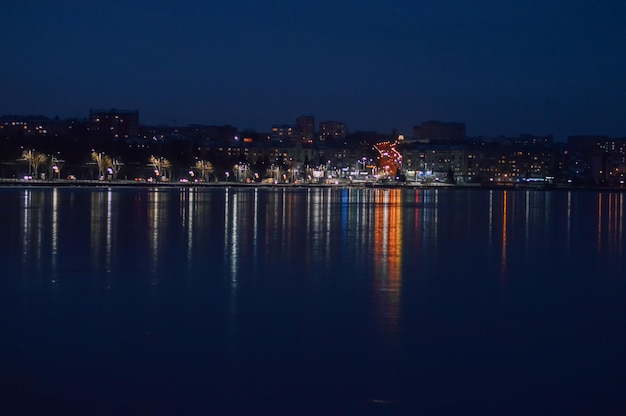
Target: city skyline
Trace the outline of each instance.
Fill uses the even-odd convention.
[[[139,109],[143,125],[231,124],[242,130],[268,131],[275,124],[292,123],[301,114],[315,115],[316,121],[340,120],[352,130],[398,131],[409,135],[413,126],[427,119],[465,122],[468,136],[515,136],[521,134],[552,134],[560,142],[570,135],[593,134],[620,137],[626,135],[626,82],[621,72],[626,59],[620,52],[626,45],[626,29],[620,24],[626,5],[613,0],[599,5],[586,1],[525,2],[517,4],[445,2],[338,3],[320,2],[313,7],[276,1],[250,5],[240,1],[206,4],[170,1],[86,3],[67,1],[55,4],[33,0],[4,6],[5,23],[0,30],[1,44],[10,65],[0,67],[0,114],[39,114],[64,118],[84,118],[91,108]]]

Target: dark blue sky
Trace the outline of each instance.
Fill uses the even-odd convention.
[[[217,0],[85,1],[4,0],[0,28],[0,114],[39,114],[64,117],[85,117],[91,108],[139,109],[141,123],[164,124],[228,124],[265,131],[273,124],[292,123],[299,114],[314,114],[317,120],[344,120],[351,130],[373,129],[385,132],[395,128],[408,133],[412,125],[431,119],[466,122],[469,135],[554,134],[560,140],[571,134],[603,134],[626,137],[626,2],[610,0],[596,2],[588,0],[516,1],[487,0],[377,1],[318,0],[314,2]]]

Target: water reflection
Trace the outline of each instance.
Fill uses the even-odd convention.
[[[258,259],[258,237],[259,219],[258,215],[259,207],[259,190],[255,188],[254,191],[254,195],[253,218],[253,246],[252,251],[254,254],[253,266],[255,269],[259,266]]]
[[[324,242],[324,229],[328,222],[325,216],[325,209],[329,207],[328,201],[325,199],[325,195],[322,189],[308,189],[307,208],[307,233],[310,237],[310,245],[305,249],[307,254],[308,262],[310,265],[314,260],[323,261],[323,257],[324,251],[322,246]]]
[[[508,214],[507,216],[508,191],[505,190],[503,193],[502,214],[502,225],[501,258],[501,280],[504,281],[506,280],[507,264],[507,230]]]
[[[51,273],[52,281],[55,282],[58,276],[58,266],[59,244],[59,216],[58,189],[54,188],[52,196],[52,205],[51,238]]]
[[[168,241],[169,233],[166,224],[170,213],[169,204],[173,193],[169,190],[157,188],[153,188],[148,191],[147,205],[148,229],[149,233],[148,244],[150,253],[149,274],[151,277],[151,284],[154,286],[159,283],[161,276],[159,272],[161,266],[160,262],[166,258],[167,254],[167,249],[171,248],[173,241]]]
[[[618,222],[617,229],[617,240],[619,243],[618,250],[620,252],[624,251],[624,195],[622,192],[619,196]]]
[[[621,253],[623,250],[623,226],[624,197],[623,193],[598,193],[597,198],[597,235],[596,237],[598,254],[606,250],[609,253]]]
[[[102,271],[107,274],[111,273],[113,269],[113,251],[117,240],[116,231],[116,225],[113,218],[114,204],[114,193],[112,189],[106,190],[98,190],[91,193],[90,210],[90,256],[92,269],[96,271]]]
[[[423,203],[423,214],[422,218],[423,226],[423,241],[426,247],[436,247],[439,243],[438,239],[439,227],[439,223],[438,219],[439,215],[439,189],[435,189],[424,191],[422,199]]]
[[[31,195],[30,190],[26,189],[24,192],[22,203],[22,223],[22,227],[21,229],[22,233],[21,237],[22,249],[22,263],[25,264],[29,258],[29,244],[31,229],[30,227],[31,223],[30,215],[31,199]]]
[[[240,218],[239,213],[239,193],[233,193],[231,202],[231,196],[229,191],[227,188],[225,212],[225,237],[224,241],[225,245],[225,252],[228,264],[230,265],[230,279],[233,287],[236,287],[238,276],[238,270],[240,243],[238,239],[239,235]]]
[[[377,191],[375,195],[373,255],[375,301],[377,308],[377,319],[384,332],[397,333],[400,307],[400,297],[402,282],[401,272],[402,268],[402,253],[403,221],[401,199],[401,191],[397,189]]]
[[[122,394],[123,399],[105,410],[110,414],[130,403],[153,404],[155,391],[169,390],[168,402],[174,407],[186,400],[196,400],[193,406],[219,400],[235,403],[244,391],[255,395],[243,415],[270,396],[280,407],[288,395],[300,395],[305,405],[330,398],[343,405],[345,396],[360,403],[343,408],[363,410],[363,397],[390,398],[389,403],[367,403],[390,409],[412,401],[416,393],[431,399],[425,412],[452,400],[456,410],[475,398],[479,403],[508,402],[507,388],[522,388],[544,378],[551,384],[567,386],[555,394],[567,399],[572,391],[593,390],[596,379],[620,360],[624,342],[614,343],[624,325],[623,194],[612,192],[540,192],[520,190],[285,188],[205,188],[113,189],[35,188],[2,190],[6,272],[0,280],[5,298],[5,351],[20,394],[49,386],[48,403],[71,402],[80,396],[95,397],[101,405]],[[40,382],[24,385],[23,372],[43,375]],[[49,382],[49,374],[65,374],[72,384]],[[596,393],[621,381],[618,371]],[[507,302],[501,302],[501,288],[506,286]],[[104,275],[114,289],[104,291]],[[144,339],[146,329],[154,332],[154,339]]]
[[[566,240],[568,251],[571,247],[571,233],[572,211],[572,192],[568,190],[567,195],[567,203],[566,226]]]
[[[477,259],[484,259],[498,276],[500,284],[508,284],[522,255],[526,261],[547,263],[565,259],[577,259],[587,249],[598,255],[620,258],[624,251],[624,194],[612,192],[547,192],[504,190],[474,191],[448,191],[436,189],[355,189],[312,188],[288,190],[259,188],[183,189],[148,188],[135,190],[103,189],[86,190],[25,188],[14,193],[16,212],[18,236],[11,237],[24,275],[59,280],[60,272],[75,269],[80,262],[94,274],[121,275],[122,264],[131,263],[155,285],[165,278],[171,279],[186,273],[190,282],[225,278],[231,285],[233,300],[243,284],[258,280],[310,278],[330,282],[361,277],[367,281],[380,328],[394,332],[399,325],[401,292],[409,270],[416,279],[441,278],[449,269],[461,274],[466,271],[454,261],[461,257],[470,265]]]
[[[101,190],[91,193],[91,207],[90,212],[91,216],[90,227],[90,242],[89,246],[91,250],[90,256],[94,265],[99,265],[100,261],[99,257],[102,246],[102,237],[103,217],[106,218],[106,209],[102,207],[104,198]]]
[[[183,225],[187,232],[187,260],[188,270],[192,267],[193,250],[194,236],[194,219],[196,215],[196,208],[195,201],[196,191],[192,189],[186,189],[184,195],[188,203],[185,206],[185,215],[186,221]],[[188,274],[193,275],[193,272]]]
[[[34,264],[38,272],[42,273],[43,261],[43,256],[48,254],[43,251],[45,247],[44,240],[44,236],[48,238],[48,232],[45,228],[45,213],[51,211],[47,206],[46,193],[36,191],[29,189],[25,189],[23,194],[21,206],[22,222],[21,233],[22,263],[26,266]]]
[[[488,214],[488,237],[489,235],[488,247],[490,248],[492,247],[492,243],[493,221],[493,195],[494,191],[490,189],[489,193]]]

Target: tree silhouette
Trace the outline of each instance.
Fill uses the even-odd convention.
[[[456,184],[456,180],[451,166],[450,166],[447,172],[446,181],[447,184]]]
[[[156,176],[161,176],[162,180],[166,180],[169,178],[169,174],[171,170],[172,164],[168,159],[161,157],[156,157],[151,155],[149,159],[154,168]]]
[[[196,162],[195,169],[196,169],[201,172],[200,173],[201,177],[204,181],[208,179],[208,175],[210,175],[214,174],[214,167],[212,163],[208,161],[204,160],[199,160]]]
[[[32,173],[37,176],[39,168],[44,163],[48,160],[48,156],[42,153],[31,150],[24,150],[22,153],[22,158],[19,160],[23,160],[28,163],[30,168],[32,168]]]
[[[108,166],[107,165],[110,158],[102,153],[103,152],[98,152],[92,151],[91,155],[91,159],[97,164],[98,170],[98,177],[100,178],[104,177],[105,171]]]

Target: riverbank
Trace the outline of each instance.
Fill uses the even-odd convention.
[[[351,183],[347,182],[333,183],[277,183],[255,182],[202,182],[150,181],[118,180],[111,181],[91,180],[68,180],[64,179],[56,180],[31,180],[9,179],[0,179],[0,186],[43,187],[41,186],[64,187],[155,187],[178,188],[211,188],[218,187],[267,188],[304,188],[308,187],[339,188],[392,188],[415,187],[455,187],[457,186],[441,183],[423,184],[390,182],[386,183]]]
[[[447,184],[439,182],[424,183],[418,182],[357,183],[270,183],[254,182],[250,183],[234,182],[172,182],[166,181],[156,182],[128,180],[105,181],[97,180],[72,180],[66,179],[46,180],[0,179],[0,187],[96,187],[100,188],[121,187],[198,188],[232,187],[243,188],[367,188],[384,189],[388,188],[441,189],[523,190],[550,191],[564,190],[569,191],[601,191],[622,192],[626,191],[625,187],[600,187],[557,185],[543,185],[516,183],[499,183],[481,184],[475,183]]]

